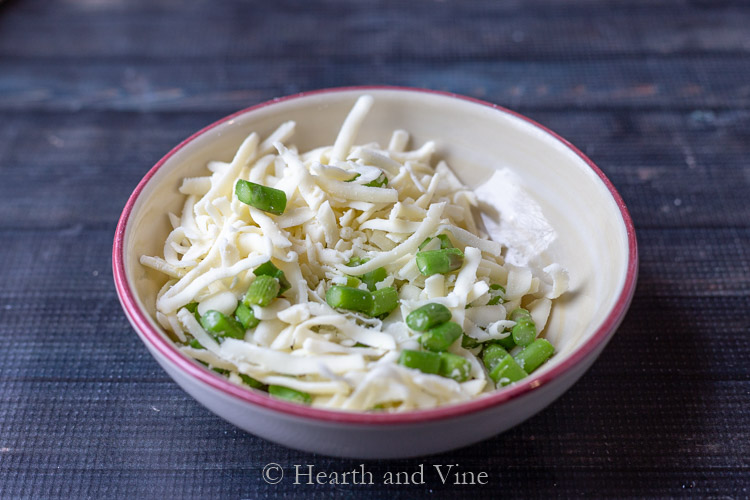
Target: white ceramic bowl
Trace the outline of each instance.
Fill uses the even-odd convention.
[[[155,359],[183,389],[220,417],[256,435],[290,447],[328,455],[363,458],[390,458],[416,456],[444,451],[483,440],[522,422],[555,400],[590,367],[622,321],[634,292],[637,274],[637,249],[633,225],[622,199],[602,172],[574,146],[544,127],[516,113],[485,102],[445,93],[407,88],[363,87],[323,90],[278,99],[243,110],[204,128],[175,147],[146,174],[127,202],[116,230],[113,252],[113,269],[117,292],[128,319]],[[244,137],[254,130],[263,136],[288,119],[298,122],[294,142],[302,150],[333,143],[339,127],[357,97],[365,93],[375,96],[375,103],[358,137],[358,143],[376,141],[386,145],[391,132],[398,127],[410,131],[415,145],[430,139],[438,141],[438,154],[448,162],[467,185],[477,185],[498,168],[508,168],[518,174],[558,235],[543,257],[560,263],[569,270],[572,290],[556,302],[545,333],[559,352],[541,369],[515,385],[469,402],[435,409],[394,414],[346,412],[318,409],[272,399],[263,393],[235,385],[181,354],[154,320],[155,296],[161,283],[137,261],[142,254],[159,255],[169,229],[167,211],[179,212],[183,198],[177,191],[182,177],[200,175],[209,160],[229,160]]]

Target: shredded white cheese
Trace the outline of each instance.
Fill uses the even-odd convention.
[[[417,337],[403,322],[410,311],[430,302],[444,304],[467,336],[480,341],[506,338],[515,322],[507,318],[514,307],[526,306],[541,332],[550,314],[552,302],[569,288],[568,273],[556,263],[539,270],[505,264],[502,245],[481,233],[471,211],[478,209],[476,194],[464,186],[443,160],[433,167],[431,160],[439,145],[431,141],[408,151],[409,135],[401,129],[394,132],[386,149],[377,144],[355,145],[357,134],[374,100],[364,95],[355,104],[332,145],[300,153],[289,141],[294,132],[295,122],[286,122],[262,141],[255,132],[246,138],[230,163],[209,162],[205,176],[185,178],[178,189],[186,198],[181,215],[168,214],[172,229],[165,242],[163,256],[141,256],[141,264],[169,278],[157,296],[156,316],[160,325],[182,343],[181,352],[213,368],[228,372],[228,380],[242,385],[246,375],[264,384],[279,385],[310,394],[314,406],[352,410],[370,410],[377,406],[392,411],[428,408],[472,399],[495,387],[476,356],[456,342],[449,351],[467,359],[471,368],[470,380],[463,382],[406,368],[397,362],[402,349],[419,349]],[[218,339],[204,330],[194,313],[183,307],[194,302],[199,316],[212,309],[230,316],[255,277],[253,270],[270,260],[283,272],[291,288],[266,307],[251,306],[259,325],[246,331],[243,338]],[[376,288],[395,287],[399,294],[399,306],[385,318],[371,318],[355,312],[334,310],[326,304],[325,293],[334,284],[342,285],[382,267],[388,276]],[[461,268],[452,273],[422,276],[414,258],[425,239],[444,233],[464,255]],[[283,191],[288,199],[284,213],[276,216],[240,202],[233,191],[239,178]],[[505,286],[505,303],[490,303],[492,283]],[[352,256],[370,259],[359,265],[347,266]],[[435,237],[423,250],[440,249],[440,241]]]

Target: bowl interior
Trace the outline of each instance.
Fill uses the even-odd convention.
[[[127,281],[137,297],[138,305],[149,317],[154,328],[162,331],[154,319],[155,296],[165,280],[163,276],[140,265],[138,260],[141,255],[162,255],[164,241],[170,229],[167,212],[179,213],[185,198],[177,191],[183,177],[206,175],[206,163],[211,160],[229,161],[243,139],[254,130],[264,137],[284,121],[295,120],[298,126],[292,141],[302,151],[333,143],[342,121],[359,95],[369,93],[375,97],[375,103],[358,136],[357,144],[375,141],[386,146],[393,129],[406,129],[412,136],[411,146],[417,147],[429,139],[437,142],[438,156],[446,160],[465,184],[476,187],[488,180],[496,170],[504,169],[516,176],[524,194],[534,200],[556,234],[549,245],[534,261],[537,266],[557,262],[569,270],[570,291],[555,302],[545,334],[559,352],[539,373],[550,369],[562,361],[591,337],[613,308],[626,282],[629,254],[627,229],[618,206],[604,182],[581,157],[554,136],[526,120],[484,104],[434,93],[393,89],[351,89],[318,93],[282,100],[235,115],[189,140],[169,156],[144,187],[133,208],[124,235],[124,264]]]

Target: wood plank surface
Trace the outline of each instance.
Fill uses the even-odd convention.
[[[357,85],[393,85],[430,88],[474,96],[519,110],[622,109],[747,111],[750,105],[750,64],[741,64],[732,56],[663,58],[647,56],[635,58],[576,61],[475,61],[451,60],[438,64],[427,61],[395,61],[332,62],[325,59],[283,60],[139,61],[135,59],[95,61],[42,60],[9,58],[2,64],[8,75],[0,84],[0,110],[78,111],[82,110],[193,111],[234,111],[264,100],[313,89]],[[705,79],[708,74],[726,75],[720,79]]]
[[[750,84],[750,3],[744,1],[450,0],[385,1],[115,0],[6,0],[0,4],[0,344],[0,498],[460,498],[701,497],[748,498],[750,492]],[[421,464],[460,464],[462,470],[491,472],[490,485],[455,488],[432,481],[426,486],[265,484],[260,475],[265,463],[313,464],[317,469],[344,472],[363,462],[300,453],[254,437],[215,417],[181,390],[152,359],[128,324],[113,289],[110,258],[114,227],[127,197],[145,172],[178,141],[230,112],[276,97],[310,89],[363,84],[407,85],[456,92],[511,107],[560,133],[596,161],[622,195],[636,224],[640,255],[639,281],[631,309],[602,356],[571,390],[531,420],[485,442],[444,454],[410,460],[363,461],[377,478],[388,471],[414,471]]]
[[[266,60],[343,59],[350,61],[365,58],[423,60],[427,58],[440,63],[458,59],[584,59],[609,55],[680,54],[749,54],[746,19],[750,6],[744,1],[560,1],[448,1],[416,0],[408,2],[392,1],[345,0],[310,2],[287,0],[264,3],[239,0],[224,1],[219,8],[214,1],[113,1],[73,0],[49,3],[40,0],[13,3],[0,21],[0,54],[16,57],[76,58],[81,57],[117,58],[121,57],[226,59],[235,57]]]

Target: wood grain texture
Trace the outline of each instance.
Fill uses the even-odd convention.
[[[272,98],[318,88],[383,84],[430,88],[474,96],[520,110],[540,109],[544,110],[597,109],[711,110],[746,111],[750,106],[750,64],[739,64],[736,57],[682,57],[666,60],[652,56],[634,58],[575,61],[466,61],[462,59],[449,59],[441,63],[426,61],[333,61],[306,57],[299,60],[273,60],[141,61],[137,59],[88,61],[8,59],[0,63],[9,76],[0,81],[0,110],[78,111],[82,110],[163,111],[232,111]],[[705,79],[708,74],[726,75],[720,79]]]
[[[9,0],[0,6],[0,296],[0,498],[390,498],[711,497],[747,498],[750,493],[750,118],[750,4],[743,1],[622,1],[570,0],[388,1],[108,0]],[[536,417],[501,435],[465,449],[413,460],[365,462],[377,478],[387,471],[413,471],[421,464],[459,464],[465,470],[490,472],[490,485],[451,488],[434,479],[425,486],[267,485],[259,475],[265,463],[314,464],[318,469],[345,472],[363,463],[295,452],[249,435],[215,417],[179,389],[149,355],[127,323],[113,290],[110,259],[114,226],[127,197],[148,168],[184,137],[230,112],[281,95],[317,88],[359,84],[409,85],[458,92],[513,108],[561,133],[598,163],[626,200],[636,226],[641,259],[639,281],[633,304],[619,331],[590,371],[566,394]]]
[[[746,2],[628,1],[611,2],[583,1],[447,1],[417,0],[408,2],[392,1],[345,0],[310,2],[287,0],[268,3],[237,0],[222,2],[221,8],[210,0],[151,2],[147,0],[102,2],[87,0],[47,3],[39,0],[14,4],[0,23],[0,55],[28,57],[98,57],[193,58],[220,59],[233,58],[274,60],[333,59],[423,60],[427,58],[440,63],[457,59],[575,59],[617,55],[709,53],[749,54],[745,21],[749,7]],[[31,28],[37,36],[27,36]]]

